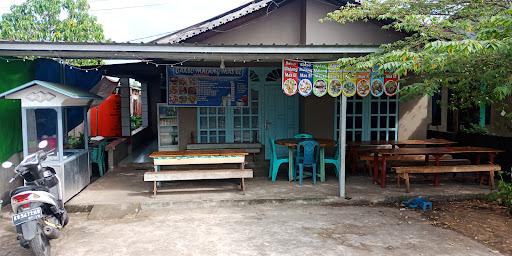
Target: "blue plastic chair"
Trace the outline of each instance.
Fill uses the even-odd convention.
[[[299,139],[312,139],[313,137],[312,135],[308,134],[296,134],[294,137],[294,138]]]
[[[288,157],[278,157],[277,154],[275,141],[273,138],[269,138],[270,143],[271,147],[270,146],[271,154],[270,164],[269,173],[269,177],[273,178],[272,179],[272,183],[276,181],[278,171],[281,164],[289,163],[289,161]]]
[[[340,165],[339,158],[339,151],[338,153],[339,148],[337,145],[335,148],[334,156],[329,158],[327,157],[324,158],[324,163],[326,164],[330,164],[334,165],[335,169],[335,173],[338,178],[339,176]]]
[[[312,176],[313,184],[316,184],[317,167],[317,163],[319,151],[319,143],[314,140],[306,140],[298,143],[298,153],[301,157],[297,162],[299,173],[299,184],[302,185],[304,174],[304,168],[308,167],[312,168]]]

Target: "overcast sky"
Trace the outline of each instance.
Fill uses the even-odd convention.
[[[140,38],[161,34],[184,28],[210,18],[248,2],[251,0],[88,0],[91,7],[91,13],[97,17],[99,21],[103,26],[106,37],[117,42],[122,42],[130,40],[138,39],[137,42],[149,40]],[[20,4],[26,0],[0,0],[0,15],[9,11],[9,6],[13,4]]]

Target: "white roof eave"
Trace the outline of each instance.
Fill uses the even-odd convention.
[[[67,58],[91,58],[114,59],[135,59],[139,60],[148,59],[191,59],[218,60],[219,58],[240,60],[245,59],[279,60],[287,58],[308,59],[320,58],[329,59],[336,58],[348,54],[367,54],[379,51],[379,46],[373,45],[301,45],[297,46],[285,45],[233,45],[229,46],[225,45],[189,45],[157,44],[99,43],[64,43],[60,42],[56,43],[44,42],[16,42],[0,41],[0,56],[24,57],[29,56]]]

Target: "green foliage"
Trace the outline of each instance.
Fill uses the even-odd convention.
[[[90,7],[87,0],[29,0],[19,5],[11,5],[10,12],[3,15],[0,20],[0,38],[4,40],[39,41],[58,42],[56,41],[79,42],[100,42],[105,40],[102,26],[98,23],[96,18],[88,13]],[[74,60],[72,64],[81,65],[93,65],[102,63],[98,60]]]
[[[474,134],[480,134],[484,135],[485,134],[489,134],[489,132],[487,128],[483,127],[478,124],[474,124],[474,123],[470,125],[471,126],[467,128],[463,128],[461,131],[465,133]]]
[[[498,191],[490,194],[489,197],[490,200],[496,201],[501,205],[506,206],[508,209],[508,213],[512,215],[512,183],[504,181],[504,180],[501,173],[500,174],[500,179],[498,182]]]
[[[451,106],[455,108],[465,108],[498,102],[512,94],[512,76],[510,70],[512,63],[512,0],[434,0],[430,1],[420,0],[366,0],[359,4],[349,4],[327,15],[325,19],[342,23],[373,20],[382,21],[384,29],[395,30],[403,33],[404,39],[383,45],[380,52],[365,56],[339,59],[342,66],[354,66],[359,69],[368,69],[379,65],[381,71],[393,72],[403,78],[410,74],[414,81],[408,81],[409,86],[403,88],[401,94],[425,94],[432,95],[445,86],[453,91]]]
[[[132,115],[131,118],[131,126],[132,130],[134,130],[142,126],[142,118],[143,117],[139,116]]]
[[[67,143],[67,147],[65,148],[72,149],[83,149],[84,147],[84,138],[83,133],[79,133],[79,135],[77,136],[71,136],[73,135],[68,136]]]

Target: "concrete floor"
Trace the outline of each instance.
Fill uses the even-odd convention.
[[[466,182],[454,181],[452,177],[446,177],[438,188],[427,182],[412,182],[412,193],[405,193],[404,187],[398,189],[391,179],[388,187],[383,189],[371,182],[371,178],[366,176],[348,176],[347,181],[347,194],[351,200],[338,199],[338,180],[333,174],[329,175],[326,182],[314,185],[307,179],[301,187],[297,182],[288,182],[286,176],[280,176],[277,182],[273,183],[265,177],[264,169],[257,170],[255,178],[246,180],[247,188],[244,194],[237,189],[239,180],[183,181],[164,183],[162,187],[167,190],[157,194],[156,198],[152,198],[152,182],[143,182],[143,173],[147,170],[127,168],[118,168],[90,185],[78,195],[67,203],[67,207],[91,207],[95,205],[126,204],[137,204],[147,207],[175,206],[176,204],[197,205],[225,203],[231,204],[294,201],[331,202],[333,201],[357,204],[394,202],[400,201],[407,197],[422,196],[435,200],[453,198],[479,198],[490,192],[487,187],[480,187],[472,182]]]
[[[53,255],[64,256],[94,255],[98,256],[127,255],[254,255],[429,255],[501,255],[481,244],[455,232],[431,226],[417,212],[393,208],[344,206],[280,204],[259,204],[257,205],[197,208],[174,208],[154,210],[143,210],[123,218],[119,218],[114,214],[103,214],[103,218],[94,217],[94,210],[89,216],[83,213],[71,215],[71,220],[60,239],[52,241]],[[13,230],[6,219],[0,219],[0,255],[20,256],[29,255],[28,251],[18,247]]]

